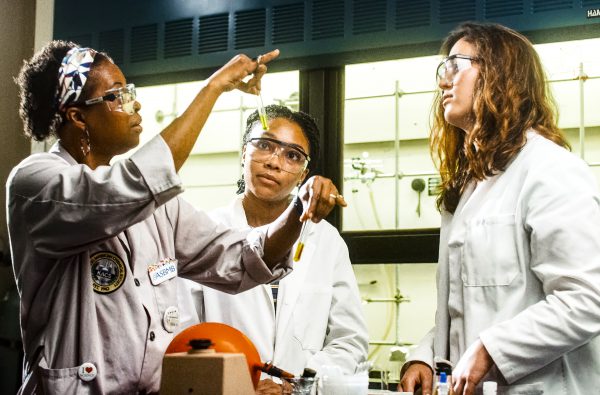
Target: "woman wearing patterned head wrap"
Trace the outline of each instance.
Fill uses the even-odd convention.
[[[176,196],[183,190],[177,173],[189,154],[219,94],[234,89],[257,94],[267,63],[278,56],[277,50],[263,55],[260,63],[240,54],[211,76],[186,111],[157,136],[128,159],[109,164],[112,158],[138,145],[141,119],[133,85],[128,85],[123,74],[107,55],[63,41],[52,41],[24,65],[17,80],[21,90],[21,113],[26,135],[38,141],[55,134],[59,139],[49,153],[33,154],[14,168],[7,183],[8,224],[15,275],[21,299],[21,325],[25,350],[25,379],[20,393],[156,393],[159,387],[162,356],[178,325],[178,310],[174,277],[179,275],[233,294],[279,277],[290,271],[289,251],[300,231],[300,219],[323,219],[336,203],[327,197],[338,190],[324,177],[309,181],[299,196],[273,224],[250,231],[234,231],[217,224]]]

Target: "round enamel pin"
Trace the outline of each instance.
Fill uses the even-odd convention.
[[[174,306],[169,306],[166,310],[163,316],[163,326],[167,332],[172,333],[178,328],[179,324],[179,313],[178,308]]]
[[[126,275],[126,270],[125,265],[120,257],[111,252],[99,252],[94,254],[90,257],[92,284],[95,292],[105,294],[113,292],[119,288],[124,282]]]
[[[92,380],[96,378],[97,374],[97,369],[95,365],[89,362],[86,362],[81,365],[78,370],[78,375],[80,379],[87,382]]]

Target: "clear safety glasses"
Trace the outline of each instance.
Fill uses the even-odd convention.
[[[468,68],[472,66],[472,62],[478,61],[478,58],[465,55],[456,54],[445,58],[442,62],[438,65],[436,75],[438,86],[442,83],[449,85],[452,85],[455,77],[458,72]]]
[[[247,146],[247,152],[251,160],[261,163],[268,162],[275,154],[281,159],[280,162],[281,169],[289,173],[296,174],[300,173],[305,170],[311,158],[302,149],[295,145],[283,142],[275,139],[263,137],[258,137],[249,139]]]
[[[91,105],[104,102],[106,103],[110,111],[115,111],[124,112],[131,115],[135,112],[134,105],[136,98],[136,93],[134,84],[127,84],[125,87],[117,88],[106,91],[104,96],[89,99],[84,101],[84,105]]]

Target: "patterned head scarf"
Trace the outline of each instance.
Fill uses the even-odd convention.
[[[59,111],[63,112],[68,105],[77,101],[87,80],[90,69],[97,52],[90,48],[80,48],[76,47],[69,50],[63,59],[59,72],[59,80],[57,96],[57,100]]]

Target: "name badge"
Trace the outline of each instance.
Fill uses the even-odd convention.
[[[177,276],[177,259],[167,258],[161,260],[158,264],[149,266],[148,271],[151,283],[156,286],[163,282],[173,278]]]

